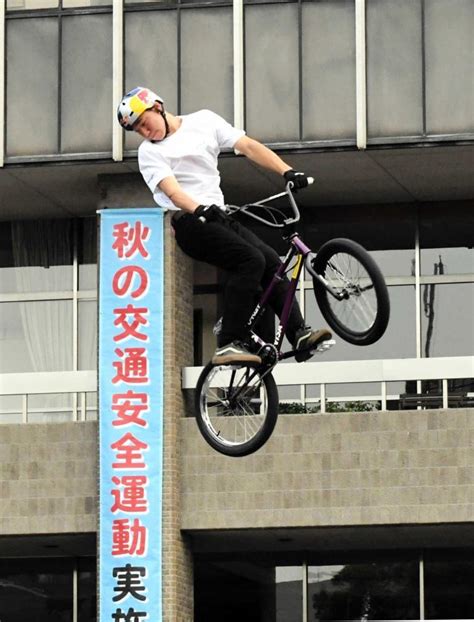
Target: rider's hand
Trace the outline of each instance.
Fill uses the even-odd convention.
[[[193,213],[204,223],[218,222],[222,222],[226,219],[226,215],[223,209],[222,209],[216,205],[200,205]]]
[[[301,189],[307,187],[309,183],[307,175],[305,173],[297,171],[291,169],[286,171],[283,175],[287,183],[292,181],[294,190]]]

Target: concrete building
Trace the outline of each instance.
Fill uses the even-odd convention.
[[[314,175],[316,183],[298,197],[302,208],[301,234],[314,247],[333,236],[355,238],[371,252],[386,276],[393,311],[387,334],[373,346],[358,349],[339,340],[329,353],[308,363],[279,365],[276,374],[281,394],[281,413],[274,435],[258,453],[239,460],[220,456],[204,443],[191,416],[189,398],[201,366],[213,350],[212,326],[219,315],[220,274],[183,256],[165,225],[165,464],[163,549],[164,621],[292,622],[351,619],[473,619],[474,555],[473,360],[474,90],[473,70],[474,8],[473,0],[314,0],[289,2],[85,0],[7,0],[0,5],[0,613],[1,622],[46,620],[88,622],[96,619],[97,454],[97,208],[151,206],[151,198],[136,169],[137,136],[124,135],[114,119],[115,104],[127,89],[142,83],[162,94],[169,110],[182,114],[209,107],[278,151],[296,168]],[[282,182],[229,152],[221,156],[222,187],[229,203],[239,204],[275,193]],[[298,293],[309,323],[322,323],[308,278]],[[278,239],[259,227],[257,232],[282,249]]]

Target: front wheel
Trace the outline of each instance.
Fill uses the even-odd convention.
[[[312,269],[326,281],[336,296],[329,291],[319,279],[313,277],[313,283],[316,299],[322,314],[329,325],[344,340],[355,345],[369,345],[377,341],[384,333],[388,324],[390,313],[389,296],[383,275],[374,260],[362,246],[351,240],[342,238],[332,240],[323,245],[312,263]]]
[[[209,445],[222,454],[234,457],[246,456],[258,450],[268,439],[272,433],[276,423],[278,414],[278,392],[274,379],[270,372],[265,373],[254,364],[246,363],[238,363],[226,365],[214,365],[210,362],[203,370],[197,383],[195,402],[195,415],[200,432]]]

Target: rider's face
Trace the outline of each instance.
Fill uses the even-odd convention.
[[[164,120],[160,113],[153,109],[154,110],[147,110],[143,113],[132,128],[144,138],[151,141],[159,141],[166,137],[166,128]]]

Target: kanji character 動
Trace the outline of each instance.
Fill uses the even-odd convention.
[[[139,519],[135,518],[132,522],[128,519],[115,519],[112,524],[112,555],[117,556],[124,555],[141,556],[146,555],[147,547],[147,538],[148,532],[146,527],[142,525]]]

